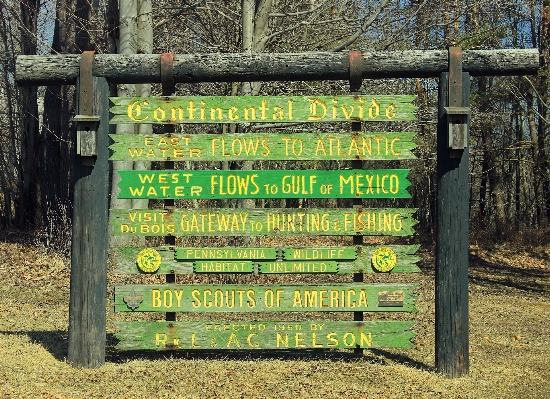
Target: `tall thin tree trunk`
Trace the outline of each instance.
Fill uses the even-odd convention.
[[[67,252],[70,247],[71,217],[73,185],[72,176],[72,167],[75,147],[73,138],[75,134],[74,126],[71,120],[74,114],[75,98],[75,87],[71,86],[47,86],[44,101],[44,122],[42,127],[40,148],[41,153],[38,157],[41,163],[39,170],[40,178],[41,209],[45,222],[46,238],[49,244]],[[52,51],[58,53],[75,53],[74,1],[58,0],[57,5]]]
[[[22,109],[27,110],[20,115],[21,135],[21,151],[20,200],[16,202],[16,213],[18,226],[24,228],[37,225],[38,213],[38,196],[36,175],[37,169],[37,156],[36,152],[39,130],[37,87],[20,87],[19,92],[19,104]],[[36,37],[37,33],[37,23],[40,5],[39,0],[28,0],[20,2],[21,16],[22,22],[26,29],[21,31],[21,49],[23,54],[35,55],[37,51]]]
[[[138,4],[137,0],[120,0],[119,5],[120,24],[119,25],[119,39],[117,49],[119,54],[135,54],[137,49],[137,34]],[[111,184],[111,189],[110,208],[115,209],[132,209],[132,199],[121,199],[117,198],[120,191],[118,184],[121,179],[117,172],[120,170],[132,170],[134,167],[134,161],[113,161],[113,172]],[[136,89],[134,84],[122,84],[118,86],[118,91],[117,95],[120,97],[128,97],[137,95]],[[131,236],[111,236],[110,246],[130,245],[132,238]],[[132,124],[118,124],[116,127],[116,134],[132,134],[136,133],[136,125]]]

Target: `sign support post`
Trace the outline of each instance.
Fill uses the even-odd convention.
[[[452,146],[448,137],[457,131],[453,127],[454,122],[465,123],[464,131],[466,136],[464,143],[468,143],[468,118],[460,120],[453,117],[449,124],[447,108],[469,108],[470,89],[469,74],[462,72],[461,49],[452,47],[449,50],[449,72],[441,73],[439,81],[439,102],[437,142],[437,188],[436,247],[435,305],[435,361],[437,371],[451,378],[461,377],[468,373],[469,362],[468,313],[468,245],[469,223],[468,172],[468,161],[469,151],[467,146],[459,149],[456,144]]]
[[[170,96],[175,94],[175,87],[173,71],[173,65],[174,53],[163,53],[161,56],[161,72],[162,94],[165,96]],[[174,209],[175,203],[174,199],[164,199],[164,209],[171,211]],[[164,236],[165,245],[175,246],[175,236]],[[164,124],[163,129],[164,133],[170,134],[174,132],[175,126],[171,124]],[[166,275],[166,283],[170,284],[176,282],[176,275],[172,273]],[[176,321],[176,312],[166,312],[166,321]],[[175,168],[174,161],[165,161],[164,164],[165,168],[170,170]]]
[[[72,239],[68,343],[68,363],[75,367],[94,368],[105,364],[106,329],[106,311],[108,227],[108,196],[109,178],[108,147],[109,143],[108,104],[109,87],[105,78],[92,78],[93,52],[84,52],[82,56],[78,108],[80,118],[77,122],[77,130],[83,133],[77,138],[93,145],[82,145],[80,153],[75,156]],[[97,127],[97,145],[95,145],[96,132]],[[93,116],[94,112],[100,116]]]
[[[350,92],[354,95],[361,95],[360,90],[362,83],[362,63],[363,59],[361,51],[353,51],[349,53],[350,71]],[[352,237],[354,245],[362,246],[364,241],[362,235],[356,235]],[[361,132],[361,122],[351,122],[351,128],[352,132]],[[353,198],[353,208],[363,208],[363,200],[360,198]],[[363,312],[354,312],[353,317],[354,321],[364,321],[364,316]],[[359,169],[363,168],[363,161],[359,160],[354,160],[352,163],[352,169]],[[353,273],[353,282],[363,282],[363,273]],[[356,354],[363,354],[363,349],[359,347],[354,349]]]

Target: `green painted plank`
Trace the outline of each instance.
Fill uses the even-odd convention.
[[[418,146],[412,140],[416,133],[412,132],[361,132],[339,133],[296,133],[246,133],[224,134],[166,134],[162,135],[116,134],[109,135],[115,143],[108,148],[114,150],[110,160],[181,161],[219,161],[266,160],[392,160],[417,159],[411,150]]]
[[[277,261],[275,262],[262,262],[258,263],[259,267],[259,273],[264,274],[314,274],[337,273],[339,270],[337,261],[308,261],[304,262],[296,261]]]
[[[173,124],[186,123],[254,123],[263,122],[272,123],[364,121],[368,122],[411,121],[416,119],[413,113],[418,109],[412,103],[416,96],[403,95],[357,96],[347,95],[345,96],[305,96],[301,97],[269,96],[220,96],[200,97],[196,96],[178,97],[111,97],[110,99],[114,105],[109,111],[114,115],[110,120],[110,124],[123,123]]]
[[[261,262],[257,268],[259,273],[280,273],[289,268],[294,273],[336,273],[343,274],[362,273],[369,274],[381,272],[373,267],[372,258],[376,250],[380,248],[390,248],[395,254],[395,265],[387,272],[396,273],[422,272],[416,264],[421,258],[413,254],[418,250],[419,245],[385,245],[383,246],[332,247],[317,247],[275,248],[261,247],[257,248],[215,247],[203,248],[193,247],[177,248],[164,246],[152,248],[160,254],[160,264],[156,274],[190,274],[194,273],[192,261],[200,260],[211,261],[204,264],[206,270],[194,272],[213,273],[227,272],[238,273],[253,273],[257,265],[251,261],[240,271],[233,266],[232,271],[227,270],[227,262],[231,260],[244,260],[255,261],[276,260],[279,252],[283,254],[287,264],[283,270],[284,262]],[[138,266],[138,256],[145,248],[122,247],[110,249],[110,262],[116,265],[115,274],[133,274],[144,273]],[[325,266],[320,265],[321,260],[343,260],[336,264],[325,262]],[[323,269],[327,264],[331,264],[328,268]],[[216,265],[217,260],[222,263]],[[222,265],[226,265],[225,271]]]
[[[330,348],[354,348],[358,346],[364,348],[409,348],[414,347],[410,340],[417,335],[412,331],[415,321],[332,321],[318,320],[297,322],[247,321],[184,322],[147,322],[139,321],[114,323],[119,330],[115,335],[119,342],[115,348],[119,350],[153,350],[218,349],[277,349]]]
[[[198,261],[194,262],[194,267],[193,269],[194,273],[253,273],[255,269],[254,263],[250,261],[234,260],[217,260],[213,261],[211,260],[209,261]]]
[[[411,183],[406,179],[409,169],[361,170],[238,170],[224,171],[196,170],[190,171],[156,170],[152,171],[128,170],[117,171],[120,177],[118,198],[138,199],[142,198],[157,199],[199,199],[286,198],[410,198],[407,188]]]
[[[138,267],[138,259],[140,252],[146,248],[126,247],[119,247],[117,248],[111,248],[109,251],[110,262],[114,263],[116,267],[113,273],[118,274],[131,274],[146,273]],[[193,273],[193,263],[177,261],[174,258],[174,251],[173,247],[164,246],[160,247],[150,248],[158,252],[160,256],[160,264],[158,270],[154,274],[189,274]]]
[[[357,258],[357,247],[303,247],[297,248],[285,248],[282,250],[284,260],[291,260],[314,261],[323,260],[352,260]]]
[[[287,236],[292,235],[336,235],[340,236],[361,235],[407,236],[415,234],[413,227],[417,222],[412,216],[417,210],[413,208],[367,208],[317,209],[313,208],[295,209],[278,208],[249,210],[233,208],[220,208],[216,209],[176,209],[172,212],[165,210],[111,210],[112,219],[110,223],[113,227],[112,234],[122,235],[163,236],[169,235],[178,236],[252,236],[275,235]]]
[[[387,273],[404,273],[421,272],[421,270],[416,264],[421,258],[418,256],[414,255],[420,246],[418,245],[379,245],[377,246],[366,246],[358,247],[358,256],[356,260],[352,262],[343,262],[339,263],[339,274],[359,273],[370,274],[383,272],[384,268],[377,270],[373,261],[373,256],[377,250],[389,248],[393,253],[395,264],[389,264],[390,268]],[[386,254],[386,250],[382,250],[382,255]],[[377,260],[380,261],[380,256]]]
[[[277,286],[273,285],[181,285],[172,284],[168,285],[115,285],[115,311],[120,312],[136,311],[155,312],[302,312],[361,311],[390,311],[413,312],[417,311],[414,304],[418,296],[413,291],[417,285],[410,284],[341,284],[306,286],[302,285]],[[393,302],[388,306],[388,293]]]
[[[229,260],[234,259],[263,260],[273,260],[277,259],[277,248],[264,247],[252,248],[224,247],[179,247],[175,249],[174,259],[179,260]]]

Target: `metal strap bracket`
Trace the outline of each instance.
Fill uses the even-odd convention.
[[[77,124],[76,152],[83,157],[87,157],[88,160],[83,159],[83,165],[93,165],[94,161],[93,157],[97,156],[97,133],[100,117],[93,114],[93,105],[94,95],[92,69],[94,51],[86,51],[82,53],[80,63],[79,90],[78,113],[73,119]]]
[[[462,75],[462,50],[458,47],[449,47],[449,83],[448,102],[449,106],[444,108],[447,116],[448,130],[448,147],[451,151],[452,157],[461,157],[462,151],[468,147],[468,118],[470,114],[470,108],[462,106],[462,92],[463,88]]]
[[[351,51],[349,54],[349,65],[350,79],[349,77],[350,85],[350,92],[355,95],[358,95],[362,84],[363,57],[361,51]]]

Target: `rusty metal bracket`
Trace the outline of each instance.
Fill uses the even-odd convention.
[[[100,116],[96,116],[93,111],[94,99],[94,94],[92,68],[93,64],[94,51],[86,51],[82,53],[80,63],[79,88],[78,114],[73,119],[77,124],[76,152],[83,157],[87,157],[83,161],[83,165],[90,166],[94,164],[94,157],[97,156],[97,131],[100,119]]]
[[[349,77],[350,85],[350,92],[355,95],[358,95],[362,82],[363,58],[361,51],[351,51],[349,54],[349,67],[350,79]]]
[[[451,158],[460,158],[464,149],[468,146],[468,117],[470,113],[470,108],[462,106],[462,93],[463,89],[462,72],[462,50],[458,47],[449,47],[449,72],[448,107],[444,107],[447,116],[448,130],[448,147],[451,151]]]
[[[160,71],[162,87],[162,95],[167,96],[173,95],[175,91],[175,87],[173,69],[174,53],[161,53],[161,66]]]

